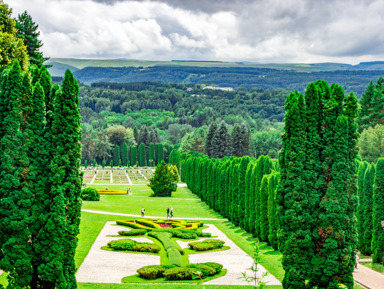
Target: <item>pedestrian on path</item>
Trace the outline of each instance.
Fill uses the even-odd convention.
[[[357,269],[358,268],[358,264],[360,257],[360,253],[358,249],[356,249],[356,263],[355,268]]]
[[[166,210],[167,214],[167,220],[169,218],[170,214],[170,209],[168,206]]]
[[[144,217],[145,211],[145,209],[142,205],[141,213],[141,217]]]
[[[171,205],[170,212],[170,218],[174,217],[173,216],[173,208]]]

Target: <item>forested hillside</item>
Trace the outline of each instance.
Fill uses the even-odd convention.
[[[376,79],[383,74],[383,70],[348,70],[309,72],[300,72],[295,70],[239,67],[209,67],[187,66],[172,66],[137,67],[87,67],[75,71],[75,75],[78,80],[87,84],[99,82],[116,82],[123,83],[149,81],[158,81],[164,83],[204,84],[231,87],[235,88],[242,87],[249,89],[254,87],[266,89],[284,89],[292,91],[297,90],[303,92],[308,83],[321,79],[331,83],[338,83],[344,87],[347,92],[353,91],[359,98],[366,87],[372,79]]]

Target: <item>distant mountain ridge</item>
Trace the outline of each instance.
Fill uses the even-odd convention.
[[[359,96],[363,93],[370,81],[374,81],[380,76],[384,74],[384,61],[364,62],[354,65],[335,63],[291,64],[286,64],[238,62],[180,61],[156,61],[122,60],[53,59],[52,59],[47,64],[53,65],[50,71],[54,77],[63,75],[66,69],[70,69],[78,80],[88,85],[99,82],[110,82],[123,83],[156,81],[166,83],[203,84],[232,88],[243,87],[249,89],[253,87],[267,89],[285,89],[291,91],[298,90],[303,92],[309,83],[321,79],[333,83],[338,83],[343,86],[346,92],[353,91]]]

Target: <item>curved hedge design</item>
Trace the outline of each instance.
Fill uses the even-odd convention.
[[[173,219],[172,220],[168,219],[149,219],[145,219],[125,220],[116,220],[116,224],[131,227],[137,229],[145,229],[149,230],[158,229],[178,229],[191,230],[195,230],[203,226],[204,222],[202,221],[188,221]]]

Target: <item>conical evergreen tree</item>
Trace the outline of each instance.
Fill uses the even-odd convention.
[[[123,166],[128,166],[128,146],[126,142],[123,142],[121,155],[122,163]]]
[[[212,141],[215,133],[217,129],[217,125],[216,122],[212,122],[209,128],[206,139],[205,146],[205,152],[211,159],[213,156],[212,145]]]
[[[145,151],[145,145],[143,141],[139,146],[139,166],[146,166]]]
[[[136,146],[131,146],[131,157],[130,162],[131,166],[135,166],[137,163],[137,158],[136,156],[137,152],[136,154],[137,149]]]
[[[362,198],[360,200],[359,208],[361,208],[361,215],[363,218],[361,227],[362,229],[358,236],[359,244],[359,249],[362,254],[369,255],[372,253],[371,247],[372,239],[372,228],[373,194],[373,190],[375,174],[375,165],[371,164],[367,169],[364,176],[364,180],[363,193],[361,194]]]
[[[278,172],[272,172],[268,185],[268,213],[269,229],[268,240],[272,247],[276,250],[278,249],[278,242],[277,233],[279,229],[279,222],[277,212],[277,206],[276,193],[278,184],[279,174]]]
[[[380,158],[378,161],[376,166],[375,183],[373,198],[373,219],[372,226],[373,224],[372,241],[372,263],[381,263],[384,255],[384,232],[382,228],[381,223],[383,221],[384,211],[384,158]]]
[[[357,179],[358,188],[357,191],[357,195],[359,198],[359,203],[356,214],[357,220],[357,232],[359,237],[358,240],[358,248],[362,248],[363,244],[363,240],[362,236],[364,235],[364,230],[363,226],[364,222],[363,207],[364,207],[363,202],[364,196],[363,198],[363,193],[366,191],[362,188],[364,188],[365,180],[364,182],[366,170],[369,166],[367,162],[360,162],[358,170]]]
[[[230,135],[229,135],[226,123],[222,121],[219,126],[214,135],[212,139],[212,156],[210,157],[218,158],[222,158],[225,156],[230,156],[232,151],[231,146]]]
[[[113,152],[113,163],[117,165],[119,164],[120,160],[120,147],[117,145],[116,145]]]
[[[152,141],[149,145],[148,152],[148,166],[154,167],[152,166],[154,166],[155,156],[155,146],[153,142]]]

